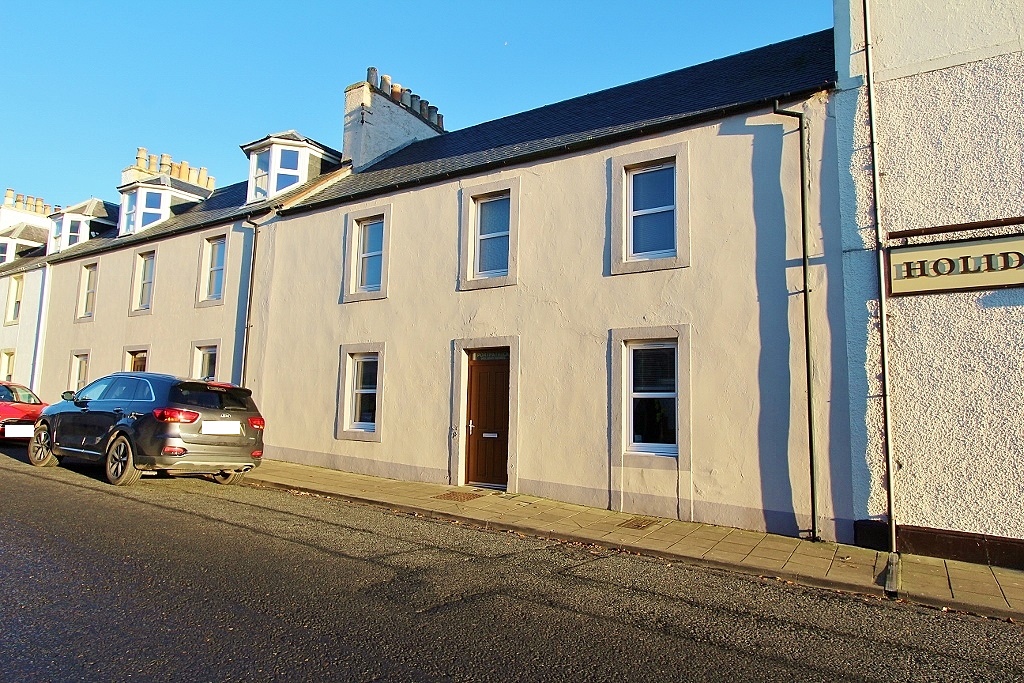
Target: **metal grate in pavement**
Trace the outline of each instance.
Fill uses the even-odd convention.
[[[655,519],[640,517],[634,517],[619,524],[617,526],[624,528],[636,529],[640,530],[648,528],[658,521]]]
[[[455,491],[450,491],[440,495],[433,496],[433,498],[441,500],[446,500],[460,502],[466,502],[481,497],[487,494]]]

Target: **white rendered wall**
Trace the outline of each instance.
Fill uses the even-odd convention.
[[[622,484],[638,513],[679,507],[682,518],[794,533],[809,526],[809,473],[800,258],[799,145],[793,120],[761,112],[700,127],[302,215],[286,216],[261,231],[254,336],[253,386],[267,421],[267,456],[394,478],[454,482],[462,453],[451,451],[453,371],[453,344],[460,339],[519,338],[518,457],[510,469],[510,489],[600,507],[616,506],[610,491]],[[836,205],[832,129],[821,99],[805,103],[811,129],[812,322],[823,534],[849,540],[854,511],[850,497],[849,437],[842,288],[827,275],[842,262],[836,214],[818,207]],[[609,334],[613,329],[689,325],[692,448],[667,468],[611,468],[621,454],[610,432]],[[691,267],[675,270],[609,275],[611,157],[685,142],[689,148]],[[460,192],[471,186],[514,177],[521,183],[518,282],[510,287],[458,291]],[[380,443],[335,439],[341,344],[385,343]],[[341,304],[345,213],[391,204],[390,266],[387,299]],[[301,387],[302,410],[296,410],[295,387]]]
[[[22,300],[19,318],[16,323],[4,323],[10,288],[14,276],[0,276],[0,350],[15,350],[15,368],[12,381],[34,389],[32,378],[33,362],[36,345],[44,269],[41,267],[19,274],[23,279]]]
[[[147,370],[188,377],[192,375],[194,341],[218,344],[217,380],[238,382],[240,378],[240,346],[248,281],[252,230],[246,226],[235,224],[149,242],[52,265],[41,387],[43,400],[52,401],[74,385],[70,376],[72,352],[84,351],[90,354],[89,381],[125,369],[125,347],[149,347]],[[206,276],[201,255],[206,237],[227,233],[223,297],[221,305],[196,305],[200,279]],[[130,316],[137,253],[156,249],[156,258],[151,313]],[[75,319],[82,266],[94,262],[99,265],[94,319],[89,323]]]
[[[1020,52],[1024,7],[1018,2],[871,2],[875,68],[881,227],[888,232],[1024,216],[1024,86],[1024,55]],[[897,524],[1024,538],[1024,522],[1019,502],[1024,491],[1024,448],[1021,444],[1024,348],[1024,289],[924,295],[890,298],[888,324],[895,512]],[[832,100],[838,135],[841,209],[844,239],[853,458],[864,463],[868,477],[855,488],[856,503],[872,519],[885,516],[885,474],[880,435],[880,367],[877,328],[877,274],[863,60],[862,2],[836,2],[837,50],[840,90]],[[892,245],[1022,232],[1020,226],[890,241]]]

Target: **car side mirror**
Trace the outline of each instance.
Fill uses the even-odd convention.
[[[70,391],[64,391],[61,395],[62,400],[70,401],[74,399],[75,392],[68,390]]]

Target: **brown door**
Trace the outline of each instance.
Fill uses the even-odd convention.
[[[508,455],[509,392],[509,353],[507,348],[470,352],[468,380],[468,403],[466,432],[468,436],[467,445],[468,477],[469,483],[506,487],[508,479],[507,465]]]

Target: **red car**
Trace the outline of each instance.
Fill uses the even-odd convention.
[[[43,403],[32,391],[21,385],[5,382],[0,382],[0,439],[31,439],[33,435],[34,424],[41,411],[47,404]]]

